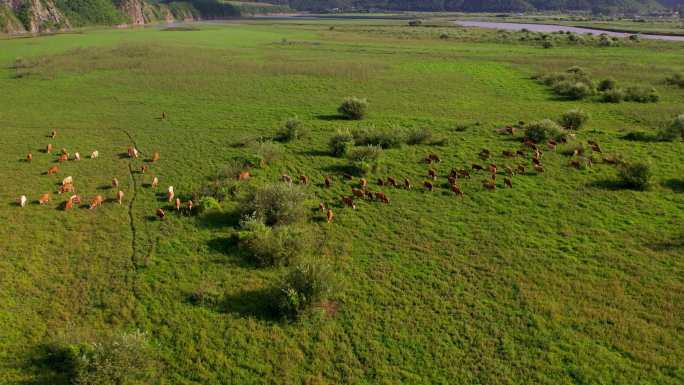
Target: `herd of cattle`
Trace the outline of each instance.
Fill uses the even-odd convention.
[[[460,169],[452,168],[446,177],[448,189],[461,199],[465,195],[458,179],[471,179],[471,173],[484,172],[490,176],[481,181],[483,188],[491,191],[496,190],[497,174],[503,174],[503,188],[513,188],[513,175],[525,175],[526,165],[520,162],[514,167],[507,165],[502,168],[491,162],[493,152],[483,148],[478,155],[484,161],[490,162],[484,166],[475,163]],[[527,159],[531,152],[531,168],[538,174],[545,171],[542,163],[543,151],[539,144],[529,140],[524,140],[522,148],[515,150],[502,150],[502,156],[509,159]],[[351,187],[352,195],[341,197],[342,206],[356,209],[355,199],[378,201],[387,204],[391,202],[386,194],[380,191],[374,192],[368,188],[368,180],[360,177],[358,187]],[[62,209],[68,210],[82,204],[82,198],[75,193],[73,176],[67,176],[60,182],[57,194],[72,193],[62,204]],[[423,160],[428,164],[427,179],[422,182],[422,187],[429,192],[434,191],[438,175],[433,165],[442,161],[438,155],[430,154]],[[184,204],[175,194],[173,186],[168,186],[166,193],[166,200],[174,205],[174,209],[179,212],[183,209],[189,213],[193,212],[193,201],[189,200]],[[584,155],[584,146],[578,146],[573,151],[570,166],[580,168],[584,165],[591,166],[594,157]],[[411,190],[414,186],[409,178],[405,178],[401,181],[391,177],[377,179],[376,185]],[[80,161],[82,156],[77,152],[70,155],[65,148],[60,150],[56,162]],[[112,200],[122,206],[125,194],[119,188],[119,180],[114,176],[111,186],[117,192]],[[84,206],[92,210],[102,205],[106,201],[102,195],[96,195]],[[332,222],[335,213],[322,202],[318,207],[326,216],[328,223]],[[47,205],[51,199],[51,193],[44,193],[39,196],[37,201],[38,205]],[[140,152],[133,146],[128,146],[127,153],[129,158],[134,159],[140,157]],[[236,179],[243,181],[251,178],[250,171],[243,171],[236,174]],[[594,153],[602,153],[599,144],[594,141],[588,141],[588,145]],[[47,170],[46,175],[54,175],[60,172],[59,165],[54,165]],[[147,162],[153,164],[160,160],[160,153],[155,151]],[[545,145],[548,150],[555,151],[558,143],[550,139]],[[333,176],[325,176],[323,186],[329,189],[333,183]],[[156,190],[159,185],[159,180],[155,175],[148,186]],[[23,194],[17,202],[22,208],[28,204],[28,198]],[[167,213],[161,208],[157,208],[155,214],[162,221]],[[301,175],[298,180],[299,184],[309,185],[309,177]],[[293,184],[293,178],[288,175],[282,175],[281,180],[289,184]],[[616,164],[616,158],[603,157],[603,163]],[[44,152],[49,155],[54,152],[52,144],[48,144]],[[149,165],[143,165],[139,171],[142,175],[149,171]],[[90,159],[98,159],[99,151],[91,151]],[[26,162],[33,162],[33,153],[27,153]],[[344,174],[343,179],[351,181],[355,180],[352,175]],[[57,135],[54,130],[49,137],[54,139]]]
[[[57,190],[58,195],[70,193],[69,198],[62,202],[61,206],[63,210],[69,210],[84,203],[81,196],[76,193],[73,176],[68,176],[63,178]],[[173,186],[168,186],[166,194],[166,198],[169,203],[173,203],[175,211],[180,211],[184,207],[188,212],[192,212],[193,208],[193,204],[192,200],[188,200],[184,205],[180,198],[176,197]],[[81,161],[81,155],[77,152],[70,154],[65,148],[61,148],[57,157],[56,162],[61,163],[69,161]],[[124,192],[119,189],[119,182],[118,178],[114,177],[111,182],[111,186],[116,192],[112,201],[122,205],[124,200]],[[95,195],[84,207],[93,210],[105,203],[105,198],[101,195]],[[38,198],[37,203],[40,205],[47,205],[52,199],[51,193],[43,193]],[[134,146],[129,146],[127,150],[127,154],[130,159],[140,158],[140,153]],[[48,168],[46,175],[57,175],[61,170],[57,164]],[[29,202],[27,195],[23,195],[18,198],[17,203],[20,207],[25,207]],[[152,155],[148,162],[153,164],[160,160],[160,154],[156,150]],[[156,176],[151,179],[150,187],[156,190],[159,185],[159,180]],[[166,213],[161,207],[156,210],[156,216],[160,219],[165,219]],[[47,144],[44,151],[48,155],[53,154],[54,149],[52,144]],[[143,165],[139,171],[142,175],[149,171],[149,165]],[[99,158],[99,151],[96,150],[91,152],[90,159],[95,159]],[[25,161],[31,163],[34,157],[30,151],[26,156]],[[53,139],[57,137],[57,131],[52,131],[48,138]]]

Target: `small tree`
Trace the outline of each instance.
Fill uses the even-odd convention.
[[[304,202],[307,196],[298,186],[279,183],[257,187],[250,190],[242,199],[241,206],[241,210],[244,215],[248,215],[255,213],[258,218],[268,225],[279,225],[290,224],[298,222],[306,217],[306,211],[304,207]]]
[[[330,151],[332,155],[337,157],[341,157],[346,155],[353,149],[355,142],[354,138],[352,134],[349,130],[341,130],[336,133],[329,141],[329,145]]]
[[[525,126],[525,137],[537,143],[543,143],[550,139],[559,140],[565,137],[565,132],[557,123],[549,119],[544,119],[544,120],[532,122]]]
[[[573,109],[566,112],[562,115],[559,123],[566,129],[572,130],[576,130],[582,127],[586,122],[589,118],[587,113],[580,109]]]
[[[620,165],[618,171],[621,182],[626,187],[640,190],[644,190],[648,188],[650,184],[651,174],[650,166],[646,163],[636,162],[638,163],[625,163]]]
[[[368,103],[366,99],[362,99],[354,97],[349,97],[344,100],[338,109],[338,111],[341,115],[347,119],[354,120],[360,120],[364,118],[368,107]]]
[[[287,318],[294,319],[300,316],[314,305],[328,298],[334,292],[335,286],[335,278],[333,273],[329,266],[319,261],[308,261],[299,264],[291,269],[276,289],[275,298],[276,306],[281,315]]]

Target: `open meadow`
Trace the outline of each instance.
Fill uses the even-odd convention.
[[[189,24],[174,28],[88,29],[76,33],[0,40],[0,251],[0,384],[70,384],[74,375],[63,359],[64,347],[84,346],[107,335],[144,336],[149,364],[142,375],[113,383],[170,384],[684,384],[684,142],[657,140],[658,132],[684,111],[684,89],[665,80],[684,71],[684,43],[618,40],[606,45],[554,35],[552,47],[543,49],[544,36],[446,26],[408,26],[406,21],[253,21]],[[272,306],[273,290],[296,262],[262,267],[242,244],[246,222],[239,216],[251,191],[271,185],[284,186],[283,174],[291,175],[305,209],[294,225],[308,241],[302,254],[329,267],[336,283],[325,298],[297,317],[285,317]],[[659,101],[604,103],[595,95],[577,100],[557,95],[536,76],[565,71],[575,65],[597,82],[610,77],[622,87],[655,87]],[[567,142],[538,143],[543,171],[533,168],[534,149],[522,142],[528,122],[558,118],[571,109],[581,109],[590,117],[580,129],[568,131]],[[329,140],[344,133],[354,133],[358,152],[369,142],[376,157],[356,170],[345,157],[331,154]],[[652,175],[646,190],[630,188],[617,178],[621,162],[648,164]],[[367,116],[361,120],[344,120],[337,111],[341,102],[351,96],[368,99]],[[355,198],[355,210],[340,201],[358,187],[363,170],[371,191],[384,192],[390,202]],[[68,194],[56,193],[67,175],[84,203],[64,211]],[[169,185],[184,204],[192,198],[196,209],[177,212],[165,196]],[[450,191],[450,169],[467,169],[472,178],[457,178],[463,197]],[[287,142],[275,134],[289,123],[305,134]],[[221,206],[200,211],[199,199],[214,196]],[[332,208],[335,217],[329,224],[318,203]],[[106,198],[100,208],[86,208],[96,195]],[[125,193],[121,206],[113,200],[118,189]],[[25,208],[14,202],[23,194],[29,199]],[[43,206],[36,202],[46,192],[52,199]],[[238,172],[250,172],[248,180],[235,181]],[[507,176],[505,166],[526,169]],[[70,160],[56,162],[62,147]],[[141,156],[128,157],[127,148],[135,147]],[[499,166],[491,183],[489,163]],[[399,187],[387,186],[387,177],[398,179]],[[428,155],[437,155],[442,161],[426,164]],[[52,165],[60,167],[57,175],[45,175]],[[510,136],[501,127],[522,127]],[[158,207],[166,211],[163,221],[155,215]],[[525,155],[503,156],[505,149]]]

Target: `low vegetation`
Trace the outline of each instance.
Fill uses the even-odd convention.
[[[651,183],[652,173],[650,165],[643,162],[625,162],[619,166],[618,171],[621,182],[625,187],[640,190],[644,190],[648,189]]]
[[[543,119],[543,120],[531,122],[524,127],[525,137],[537,143],[544,143],[549,140],[561,140],[567,135],[564,129],[555,122],[549,119]]]
[[[335,289],[335,278],[331,268],[321,261],[317,260],[310,260],[299,264],[290,269],[277,288],[276,303],[280,314],[291,319],[295,319],[311,309],[313,305],[318,304],[327,299],[332,295]]]
[[[301,227],[289,225],[284,225],[273,227],[268,227],[258,215],[253,214],[247,216],[241,220],[239,232],[237,234],[240,249],[244,252],[259,266],[287,266],[292,264],[299,260],[309,251],[310,247],[307,234]]]
[[[294,224],[306,219],[306,210],[304,206],[306,195],[299,186],[282,183],[277,184],[269,184],[250,189],[241,199],[241,203],[240,210],[243,216],[248,215],[252,215],[257,219],[262,221],[269,226]]]
[[[577,130],[581,128],[589,119],[589,115],[584,111],[580,109],[573,109],[564,113],[561,117],[559,122],[562,127],[569,130]]]
[[[368,100],[355,97],[349,97],[344,100],[338,109],[338,113],[340,113],[344,118],[352,120],[360,120],[365,118],[367,113],[368,105]]]

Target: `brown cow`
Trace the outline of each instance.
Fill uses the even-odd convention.
[[[485,169],[481,166],[477,164],[472,164],[472,170],[479,171],[481,171]]]
[[[592,144],[590,144],[591,147],[594,152],[602,153],[600,146],[596,143],[595,142]]]
[[[488,170],[491,174],[495,175],[497,172],[497,166],[494,164],[489,164],[488,166]]]
[[[502,153],[503,156],[508,157],[515,157],[516,155],[516,153],[512,150],[503,150]]]
[[[160,156],[159,152],[155,151],[152,156],[151,161],[153,163],[159,161],[160,157]]]
[[[236,178],[240,181],[244,181],[250,179],[251,177],[251,173],[248,171],[241,171],[240,173],[239,171],[238,178]]]
[[[59,172],[59,167],[57,166],[53,166],[49,168],[47,172],[47,175],[51,175],[56,174]]]
[[[74,205],[74,202],[70,199],[66,201],[65,200],[64,207],[64,211],[73,209]]]
[[[73,184],[69,183],[68,183],[60,186],[58,190],[58,194],[60,194],[68,192],[74,192],[74,188]]]
[[[379,186],[383,186],[385,185],[385,181],[381,178],[378,178],[377,183]]]
[[[286,183],[291,184],[292,184],[292,180],[293,181],[291,176],[286,174],[284,174],[281,176],[281,180]]]
[[[389,198],[382,192],[376,192],[375,194],[375,198],[380,201],[386,204],[389,204],[390,202]]]
[[[119,186],[119,182],[117,178],[115,176],[112,180],[112,187],[114,188],[118,188]]]
[[[504,178],[504,183],[506,187],[512,188],[513,186],[512,187],[512,182],[511,178],[507,177]]]
[[[104,198],[100,195],[98,195],[92,199],[90,203],[90,207],[89,207],[91,210],[96,208],[101,205],[104,201]]]
[[[432,192],[434,187],[432,183],[428,181],[424,181],[423,187],[429,191]]]
[[[68,153],[66,149],[64,148],[62,148],[60,152],[61,155],[68,155]]]
[[[353,197],[349,197],[343,196],[341,199],[343,206],[347,206],[353,208],[351,209],[356,209],[356,206],[354,202]]]
[[[410,180],[407,178],[405,178],[404,181],[404,186],[407,190],[411,190],[412,188],[412,186]]]
[[[53,139],[56,138],[57,134],[56,130],[53,130],[51,133],[51,135],[49,137]]]
[[[513,169],[509,166],[505,166],[505,171],[507,176],[511,177],[514,173]]]
[[[364,178],[360,178],[359,183],[359,185],[361,189],[365,189],[367,187],[368,183],[366,179]]]
[[[82,203],[81,198],[79,195],[73,195],[68,199],[71,201],[76,205],[80,205]]]
[[[371,200],[373,200],[374,193],[372,191],[368,190],[364,190],[366,199]]]
[[[542,165],[540,164],[534,164],[534,169],[539,173],[543,173],[544,171],[544,169]]]
[[[539,159],[533,158],[532,161],[533,165],[541,165],[541,161]]]
[[[52,144],[48,144],[46,147],[46,153],[51,154],[53,150],[53,146]]]
[[[164,220],[165,216],[165,213],[163,209],[159,208],[156,211],[156,215],[159,219],[160,220]]]
[[[326,188],[330,188],[332,184],[332,178],[330,176],[326,176],[324,180],[324,184]]]
[[[169,203],[173,201],[174,200],[175,194],[173,190],[169,190],[168,192],[167,190],[167,199]]]
[[[526,152],[523,150],[521,149],[516,151],[516,155],[523,157],[527,156],[526,155]]]
[[[396,187],[397,185],[396,180],[392,177],[387,177],[387,183],[389,186]]]
[[[333,213],[332,209],[328,209],[326,215],[327,219],[327,223],[331,223],[334,217],[334,213]]]
[[[300,184],[307,185],[308,185],[309,181],[309,177],[305,175],[301,175],[299,178],[299,180]]]
[[[44,205],[48,203],[50,199],[50,195],[48,194],[41,194],[39,198],[39,203],[40,205]]]
[[[525,174],[525,167],[522,165],[518,165],[516,170],[517,174]]]
[[[437,175],[435,170],[433,169],[428,169],[428,176],[434,180],[436,180],[437,179]]]
[[[355,197],[358,197],[362,199],[365,197],[365,194],[363,190],[359,189],[352,188],[352,192]]]
[[[462,197],[465,195],[458,184],[452,184],[450,188],[452,192],[461,197]]]
[[[322,202],[320,203],[319,204],[319,211],[321,212],[325,212],[326,208],[324,203]]]
[[[156,189],[158,187],[159,181],[157,177],[155,176],[152,181],[151,186],[151,187]]]
[[[494,180],[482,180],[483,187],[491,191],[496,189],[496,184]]]
[[[57,161],[60,162],[64,162],[68,160],[68,155],[66,154],[62,154],[58,157]]]
[[[465,168],[460,170],[459,169],[458,174],[459,178],[471,179],[470,178],[470,174]]]
[[[140,170],[141,174],[145,174],[149,169],[150,168],[146,165],[142,165]]]
[[[187,204],[186,204],[188,212],[190,212],[191,213],[193,209],[193,202],[192,200],[188,200]]]
[[[180,198],[177,198],[176,197],[174,206],[175,210],[179,212],[181,208],[181,202]]]
[[[487,149],[483,149],[479,154],[480,158],[484,160],[489,159],[491,156],[491,151]]]
[[[30,152],[29,152],[26,157],[26,161],[29,162],[31,162],[33,159],[32,153]]]
[[[123,201],[124,195],[123,191],[118,191],[116,195],[116,198],[119,205],[121,205]]]

